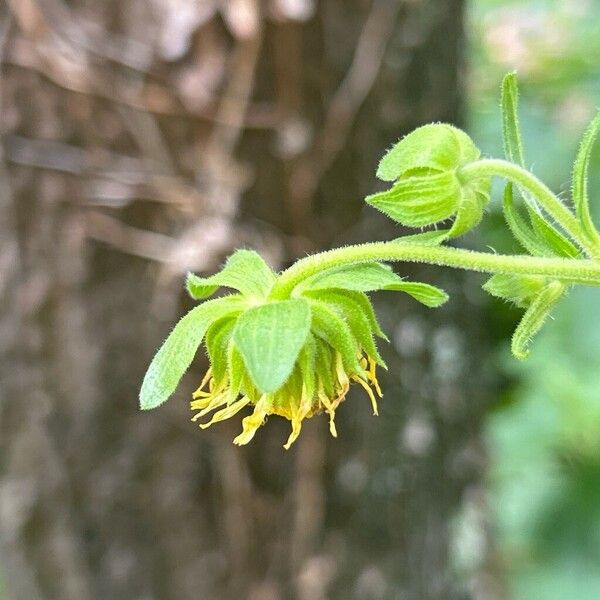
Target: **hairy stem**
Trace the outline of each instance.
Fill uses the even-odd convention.
[[[576,217],[546,185],[526,170],[516,164],[500,159],[482,159],[467,165],[460,170],[459,177],[466,179],[495,176],[504,178],[523,188],[532,194],[538,203],[571,237],[575,241],[591,256],[594,252],[589,246],[589,241]]]
[[[600,286],[600,261],[584,259],[549,258],[534,257],[525,255],[503,255],[479,252],[449,247],[406,243],[401,241],[367,243],[330,250],[301,259],[281,274],[271,293],[271,299],[282,299],[288,297],[296,285],[305,279],[327,268],[378,260],[426,263],[482,272],[549,276],[571,283],[595,286]]]

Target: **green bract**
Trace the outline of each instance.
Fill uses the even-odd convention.
[[[490,178],[469,179],[461,176],[460,168],[479,159],[480,153],[467,134],[448,124],[430,124],[417,129],[398,142],[381,160],[377,173],[378,178],[394,183],[390,189],[367,197],[365,201],[402,224],[413,227],[432,225],[453,217],[454,222],[446,237],[456,237],[466,232],[479,222],[490,197]]]
[[[402,280],[385,262],[396,260],[420,262],[491,273],[483,287],[489,294],[513,303],[526,310],[512,337],[512,352],[517,358],[526,358],[532,337],[538,332],[560,298],[575,284],[600,286],[600,236],[591,219],[587,177],[592,145],[600,130],[600,115],[595,118],[583,138],[573,169],[573,211],[525,168],[523,147],[518,120],[518,90],[515,74],[508,74],[502,84],[502,119],[506,160],[481,159],[479,151],[465,133],[448,124],[423,125],[396,144],[381,160],[377,175],[393,185],[389,190],[367,197],[367,202],[402,224],[419,228],[454,219],[447,229],[423,231],[388,242],[377,242],[335,249],[301,259],[277,276],[256,252],[238,249],[226,262],[221,271],[207,278],[189,274],[186,285],[192,298],[203,301],[223,287],[235,293],[201,303],[180,320],[153,359],[141,387],[140,408],[152,409],[167,401],[190,366],[199,346],[204,342],[210,366],[191,403],[195,421],[213,415],[199,426],[203,428],[251,408],[234,443],[247,444],[269,415],[278,415],[291,421],[291,433],[284,447],[288,448],[299,435],[303,420],[323,411],[329,415],[331,435],[336,435],[335,413],[353,381],[365,389],[375,413],[381,392],[376,376],[376,366],[385,367],[375,340],[384,337],[367,293],[379,290],[401,291],[429,307],[437,307],[447,301],[446,293],[430,284]],[[526,254],[510,256],[448,247],[444,243],[477,225],[490,198],[491,177],[505,178],[503,208],[506,224]]]

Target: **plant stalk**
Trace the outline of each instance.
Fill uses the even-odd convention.
[[[334,249],[303,258],[282,273],[270,293],[270,299],[283,299],[289,297],[295,286],[305,279],[320,272],[325,269],[373,261],[401,261],[432,264],[488,273],[518,274],[544,276],[560,279],[566,283],[574,283],[593,286],[600,286],[600,261],[585,259],[577,259],[534,257],[526,255],[504,255],[480,252],[450,247],[407,243],[399,241],[369,243]]]

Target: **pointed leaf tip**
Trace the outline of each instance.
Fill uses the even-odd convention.
[[[154,357],[145,375],[140,392],[140,409],[145,410],[156,408],[165,402],[175,390],[180,380],[189,367],[208,328],[214,321],[226,315],[241,309],[240,296],[230,296],[206,302],[196,307],[186,314],[176,325]]]

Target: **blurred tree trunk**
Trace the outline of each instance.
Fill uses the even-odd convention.
[[[398,236],[399,230],[363,207],[362,198],[375,189],[374,166],[385,147],[415,126],[435,119],[460,122],[463,66],[462,0],[340,0],[260,3],[238,0],[218,5],[209,1],[123,0],[58,2],[30,0],[10,3],[3,16],[2,129],[4,150],[0,207],[0,395],[0,565],[11,600],[274,598],[447,599],[477,596],[477,569],[485,570],[484,556],[460,578],[450,560],[451,523],[469,490],[473,499],[484,465],[478,437],[485,404],[481,363],[487,349],[476,307],[465,298],[475,279],[434,269],[400,266],[401,272],[446,285],[453,297],[450,306],[433,313],[401,297],[376,299],[391,340],[381,417],[371,417],[368,401],[354,393],[339,410],[339,440],[329,440],[324,418],[311,420],[292,451],[281,450],[288,425],[273,418],[248,448],[230,444],[240,423],[226,423],[202,433],[188,420],[187,399],[204,367],[202,356],[172,402],[157,412],[141,414],[136,408],[139,384],[154,350],[188,302],[179,291],[186,269],[211,271],[235,246],[256,246],[279,268],[304,252],[339,243]]]

